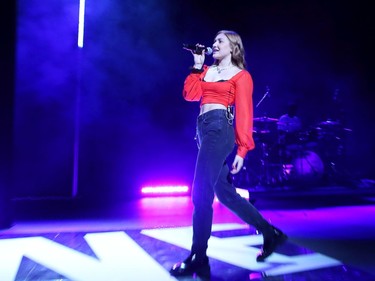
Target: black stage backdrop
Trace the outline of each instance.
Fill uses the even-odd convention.
[[[14,1],[2,1],[0,5],[0,36],[1,40],[0,47],[0,229],[10,227],[13,220],[13,210],[11,204],[12,193],[13,189],[12,184],[13,133],[13,121],[15,74],[15,51],[16,7]]]
[[[224,5],[220,1],[130,0],[98,1],[86,0],[84,48],[77,48],[78,12],[78,1],[67,0],[19,0],[17,4],[17,49],[14,145],[15,197],[77,197],[103,200],[115,198],[123,200],[137,196],[140,186],[162,184],[191,184],[197,148],[194,139],[198,104],[185,102],[181,95],[183,82],[192,64],[192,56],[181,47],[183,43],[211,45],[216,32],[222,29],[236,30],[242,37],[245,45],[248,68],[254,79],[254,104],[258,103],[269,86],[270,94],[255,110],[255,117],[265,116],[277,118],[284,113],[289,101],[297,101],[306,133],[328,119],[339,119],[345,128],[345,166],[355,178],[374,178],[374,112],[370,97],[374,92],[372,64],[374,46],[370,37],[375,33],[369,6],[358,1],[349,5],[339,1],[245,1],[233,0]],[[210,65],[212,58],[208,57],[206,61]]]

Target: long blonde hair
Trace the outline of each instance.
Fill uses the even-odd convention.
[[[230,43],[232,51],[232,55],[231,59],[232,63],[241,69],[245,69],[246,67],[245,52],[243,45],[242,40],[239,34],[234,31],[226,30],[221,30],[215,35],[223,34],[227,37]],[[214,63],[215,65],[219,62],[215,61]]]

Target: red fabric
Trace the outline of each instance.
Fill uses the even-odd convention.
[[[242,70],[230,79],[225,81],[213,82],[205,82],[204,77],[209,67],[204,66],[204,71],[201,73],[192,73],[187,76],[184,83],[183,96],[187,101],[200,101],[201,105],[209,103],[214,103],[223,104],[224,106],[233,105],[235,106],[235,131],[236,143],[238,147],[237,153],[240,157],[245,158],[248,151],[254,149],[255,146],[253,138],[253,105],[252,101],[253,85],[252,77],[248,71]]]

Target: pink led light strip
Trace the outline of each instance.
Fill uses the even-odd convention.
[[[180,185],[178,186],[148,186],[142,187],[141,192],[143,194],[183,194],[188,193],[189,189],[188,186]]]

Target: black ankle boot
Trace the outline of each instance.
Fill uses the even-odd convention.
[[[262,248],[256,259],[258,262],[262,262],[274,252],[276,248],[284,243],[288,238],[283,232],[275,227],[272,226],[272,231],[268,234],[264,234],[264,243]]]
[[[197,258],[195,254],[192,254],[186,259],[182,262],[176,263],[172,268],[169,273],[173,276],[182,276],[193,275],[194,273],[202,277],[209,277],[210,275],[210,268],[209,261],[207,256],[203,258]]]

